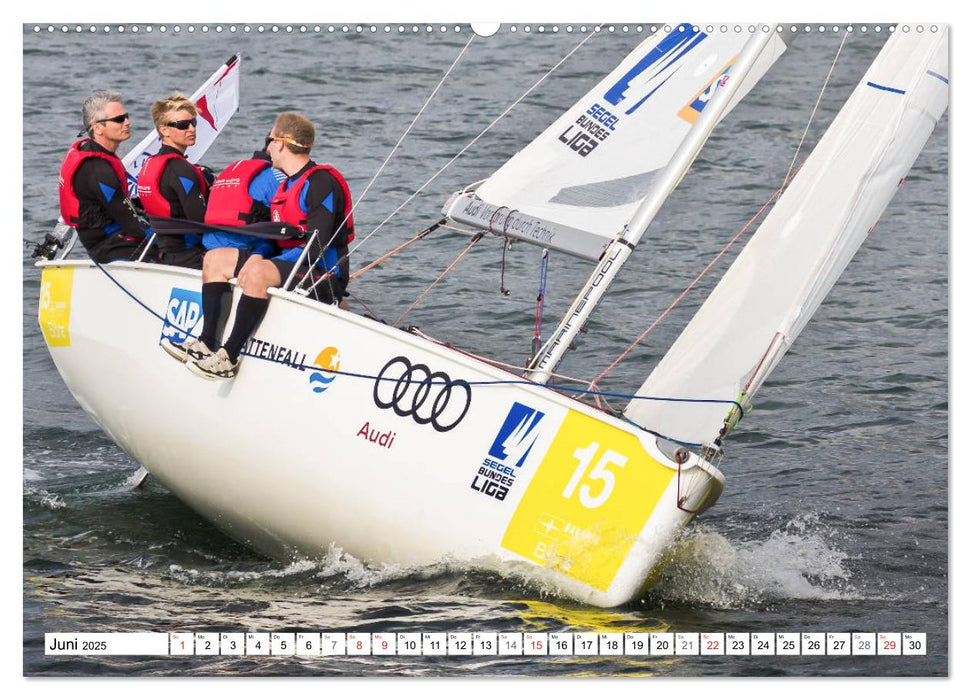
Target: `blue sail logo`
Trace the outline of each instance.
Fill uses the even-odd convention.
[[[318,354],[314,361],[314,366],[321,368],[324,371],[312,371],[309,377],[309,382],[314,392],[319,394],[325,392],[336,377],[335,372],[339,371],[340,367],[340,355],[339,350],[335,347],[331,346],[324,349]]]
[[[489,450],[489,455],[500,461],[513,463],[517,467],[522,467],[539,435],[538,425],[545,414],[537,410],[515,401]]]
[[[700,44],[708,35],[695,28],[689,23],[683,23],[677,30],[670,33],[632,67],[612,86],[605,92],[603,99],[615,107],[619,107],[623,101],[623,113],[629,115],[633,113],[655,94],[682,65],[681,59]]]

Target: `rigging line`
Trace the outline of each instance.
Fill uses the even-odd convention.
[[[131,292],[124,285],[111,275],[103,264],[93,260],[91,262],[112,282],[123,292],[144,309],[161,321],[166,322],[167,320],[164,315],[160,314],[150,307]],[[188,335],[192,335],[190,331],[182,328],[173,323],[171,325],[181,331]]]
[[[373,230],[358,243],[347,255],[353,253],[381,228],[413,199],[419,194],[482,137],[557,69],[585,43],[594,36],[602,25],[597,25],[570,51],[564,56],[529,88],[444,165],[393,211]]]
[[[455,352],[483,363],[509,372],[513,374],[521,374],[526,371],[527,367],[504,362],[468,351],[437,339],[423,332],[413,325],[408,331],[428,341],[449,349]],[[555,372],[550,375],[550,380],[560,380],[572,382],[579,384],[587,384],[586,380]],[[528,380],[520,380],[526,383],[534,385],[536,383]],[[549,381],[546,385],[556,389],[561,387],[554,387]],[[572,391],[582,391],[577,388]]]
[[[534,335],[532,347],[532,356],[528,365],[537,354],[541,342],[542,326],[547,280],[547,276],[549,257],[549,249],[544,249],[542,254],[540,268],[540,275],[536,306],[536,314],[534,326]]]
[[[381,256],[362,268],[350,275],[349,281],[354,279],[375,267],[412,244],[422,239],[440,227],[446,219],[442,219],[399,246]]]
[[[381,165],[372,177],[359,197],[355,198],[350,209],[339,226],[335,227],[333,235],[324,250],[332,245],[338,231],[344,226],[360,203],[365,199],[370,189],[425,111],[435,96],[469,48],[472,42],[477,35],[473,32],[468,41],[453,61],[431,93],[415,115],[411,122],[402,134]],[[322,251],[311,267],[315,266],[323,255]],[[301,281],[301,284],[305,282],[310,273],[310,268],[307,273]],[[340,259],[329,272],[338,267],[342,261]],[[349,250],[347,257],[353,252]],[[354,251],[361,245],[355,246]]]
[[[382,323],[386,323],[383,319],[378,316],[376,312],[372,310],[368,304],[363,301],[360,297],[347,291],[347,295],[357,303],[361,305],[373,319]]]
[[[439,276],[436,280],[432,282],[412,304],[398,318],[392,325],[398,326],[401,322],[423,299],[466,255],[479,241],[484,236],[484,232],[476,235],[462,252],[456,258]]]
[[[788,180],[775,191],[755,214],[716,255],[665,310],[656,318],[640,336],[636,339],[605,369],[588,384],[591,390],[644,339],[675,307],[728,251],[762,214],[779,196],[787,184]]]
[[[552,387],[521,378],[490,380],[458,380],[426,378],[422,379],[393,377],[336,369],[325,369],[330,374],[380,382],[411,385],[415,384],[426,387],[441,386],[453,386],[460,382],[479,387],[527,386],[542,389],[548,389],[561,393],[587,393],[584,389],[565,387]],[[600,396],[636,400],[683,403],[720,404],[729,404],[736,408],[741,408],[737,401],[725,399],[701,399],[655,396],[648,396],[600,391],[595,393]],[[321,369],[318,365],[295,363],[273,357],[246,353],[242,353],[253,358],[303,371],[311,369]],[[628,418],[621,417],[627,422],[653,434],[658,435],[655,431],[644,428]]]
[[[821,102],[824,93],[829,83],[844,45],[849,36],[849,32],[845,32],[834,58],[826,78],[818,96],[794,155],[783,183],[788,183],[809,130]]]

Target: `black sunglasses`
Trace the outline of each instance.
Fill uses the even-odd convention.
[[[194,116],[193,118],[180,120],[166,123],[165,126],[172,127],[179,130],[187,130],[191,126],[196,126],[197,120]]]
[[[125,121],[129,119],[129,113],[124,113],[113,117],[96,120],[95,119],[96,123],[114,122],[120,124],[124,123]]]

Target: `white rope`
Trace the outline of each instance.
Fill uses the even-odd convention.
[[[419,194],[484,135],[524,99],[541,83],[547,78],[574,53],[595,34],[600,25],[598,25],[575,47],[562,58],[517,99],[508,107],[442,167],[392,212],[373,230],[358,243],[348,254],[353,253],[381,228],[413,199]]]
[[[822,87],[794,155],[783,183],[788,183],[796,162],[809,130],[813,122],[825,91],[831,78],[844,45],[849,36],[849,32],[845,32],[834,58],[831,67]]]
[[[339,226],[335,227],[334,232],[324,249],[325,250],[331,246],[338,232],[347,222],[357,207],[366,197],[372,186],[423,114],[435,96],[467,51],[470,45],[477,35],[473,32],[468,41],[443,75],[439,82],[427,98],[399,139],[372,177],[360,196],[355,198],[351,208]],[[316,266],[324,253],[320,254],[311,267]],[[301,281],[301,283],[305,282],[310,273],[310,268]],[[327,271],[331,273],[336,266]]]

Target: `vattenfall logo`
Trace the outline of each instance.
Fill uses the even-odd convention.
[[[332,373],[339,371],[340,367],[340,355],[339,350],[335,347],[327,347],[320,352],[315,359],[314,365],[324,370],[324,372],[312,371],[309,377],[309,382],[314,392],[319,394],[326,391],[337,375]]]
[[[183,343],[194,330],[202,318],[201,292],[177,288],[172,288],[169,300],[165,310],[165,318],[161,333],[161,338],[168,338],[175,343]]]
[[[522,467],[539,435],[537,427],[545,414],[528,406],[515,402],[510,410],[489,451],[490,456],[505,463],[512,463],[517,467]]]

